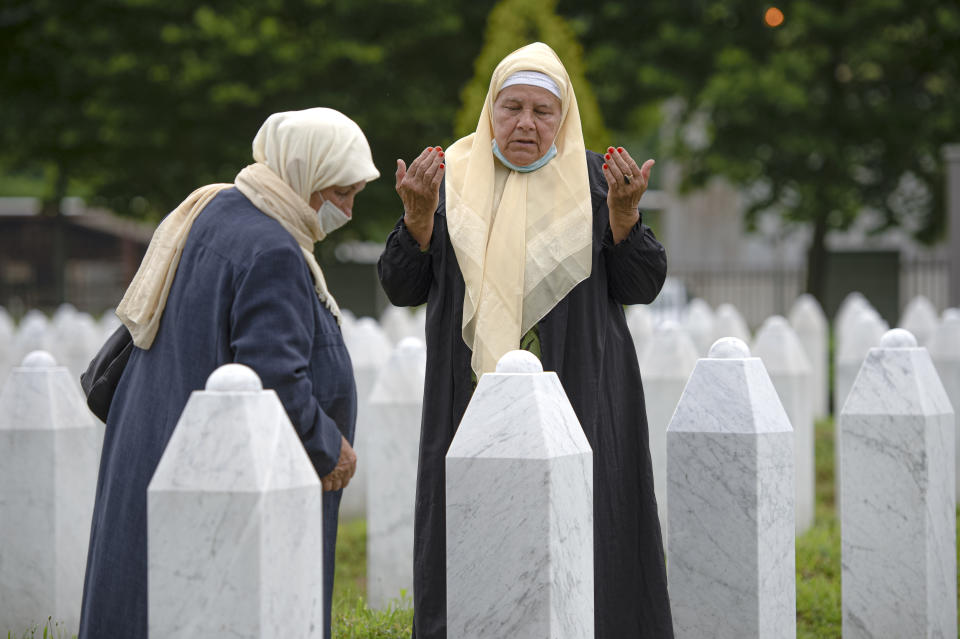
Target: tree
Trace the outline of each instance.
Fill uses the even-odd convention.
[[[647,3],[631,39],[624,39],[616,2],[603,2],[590,17],[568,7],[594,39],[588,70],[605,78],[623,75],[637,79],[637,86],[594,81],[611,89],[598,95],[605,108],[627,108],[639,115],[649,103],[643,93],[656,100],[671,94],[684,98],[678,124],[706,123],[706,139],[695,143],[678,134],[673,149],[686,166],[689,186],[721,174],[753,195],[747,218],[751,225],[762,211],[777,211],[789,223],[813,227],[808,266],[808,291],[821,295],[825,284],[825,237],[828,230],[847,228],[867,208],[882,215],[881,228],[903,225],[928,242],[943,232],[943,169],[939,146],[960,136],[960,5],[932,0],[862,0],[858,2],[789,0],[780,5],[786,20],[776,29],[764,24],[764,7],[748,1],[700,1]]]
[[[157,220],[200,184],[233,180],[237,171],[251,161],[251,140],[262,122],[271,112],[323,105],[337,108],[355,119],[366,133],[383,177],[369,186],[358,201],[357,221],[337,235],[382,238],[400,213],[392,179],[395,157],[412,157],[429,142],[449,141],[460,88],[469,76],[470,65],[480,46],[480,28],[490,4],[457,0],[441,5],[423,0],[211,0],[200,4],[183,0],[32,0],[0,7],[0,80],[5,92],[0,104],[0,160],[9,170],[22,171],[55,167],[63,186],[68,176],[84,182],[96,202],[123,213]],[[63,188],[50,190],[50,202],[58,202]]]
[[[576,92],[586,148],[603,149],[610,143],[593,91],[584,74],[583,55],[582,50],[570,25],[555,12],[556,0],[502,0],[491,10],[487,23],[483,48],[474,64],[474,76],[462,91],[462,105],[456,117],[456,130],[458,137],[474,132],[489,87],[491,75],[499,62],[509,53],[532,42],[541,41],[551,46],[563,62]]]

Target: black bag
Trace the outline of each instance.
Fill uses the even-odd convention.
[[[80,377],[81,387],[87,399],[87,404],[90,409],[101,421],[106,422],[110,405],[120,379],[128,361],[133,347],[132,337],[126,326],[121,325],[106,341]]]

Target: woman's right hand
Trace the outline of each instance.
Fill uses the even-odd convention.
[[[397,159],[396,190],[400,196],[404,206],[404,224],[423,250],[429,246],[433,228],[433,217],[439,203],[439,187],[442,181],[445,167],[442,148],[438,147],[428,147],[413,161],[408,169],[402,159]]]

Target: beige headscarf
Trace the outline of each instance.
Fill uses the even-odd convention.
[[[272,114],[263,124],[253,141],[253,157],[256,163],[244,168],[235,178],[235,185],[259,210],[280,223],[296,240],[311,271],[318,297],[340,322],[340,311],[325,282],[322,271],[313,254],[314,243],[324,238],[316,211],[308,205],[312,193],[331,186],[348,186],[358,182],[374,180],[380,175],[373,163],[369,146],[360,128],[346,116],[332,109],[315,108],[304,110]],[[198,215],[219,192],[234,184],[214,184],[197,189],[163,220],[155,232],[138,271],[117,308],[117,315],[130,331],[136,346],[148,350],[153,343],[189,232]]]
[[[478,376],[493,371],[500,356],[518,347],[521,338],[580,282],[590,276],[592,260],[592,210],[584,144],[576,99],[568,74],[553,49],[542,43],[534,43],[510,53],[494,70],[476,132],[457,141],[446,151],[446,206],[449,233],[465,283],[462,332],[466,344],[472,348],[472,367]],[[491,150],[493,136],[492,106],[506,79],[518,71],[536,71],[546,74],[559,86],[562,96],[562,120],[555,142],[558,154],[542,168],[526,173],[511,171],[495,160]],[[507,172],[505,180],[496,178],[499,172]]]

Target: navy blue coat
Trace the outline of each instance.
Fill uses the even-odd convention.
[[[308,266],[296,241],[279,223],[258,210],[233,187],[218,194],[197,218],[186,243],[155,340],[149,351],[135,348],[117,389],[108,415],[89,544],[79,639],[147,638],[147,486],[192,391],[203,389],[208,376],[219,366],[236,361],[252,367],[260,377],[264,388],[276,390],[319,476],[332,472],[340,455],[341,433],[352,443],[356,416],[356,392],[350,359],[334,316],[318,300]],[[326,634],[328,638],[340,491],[323,496]]]
[[[656,506],[643,391],[636,353],[625,320],[623,304],[649,303],[658,295],[667,273],[666,253],[649,228],[638,222],[624,240],[614,246],[611,233],[602,155],[586,152],[594,220],[592,272],[539,322],[543,369],[557,372],[594,453],[595,639],[673,639],[662,539]],[[442,191],[429,250],[423,253],[400,219],[390,236],[378,265],[381,282],[390,300],[397,305],[426,305],[427,364],[417,488],[414,542],[414,639],[446,639],[445,491],[444,458],[474,390],[470,367],[471,351],[462,339],[462,314],[465,286],[447,230],[444,195]]]

